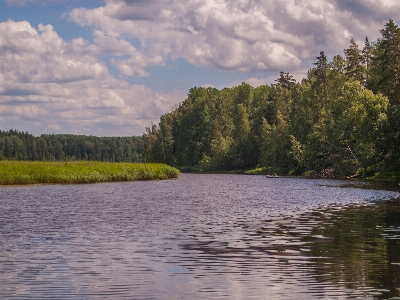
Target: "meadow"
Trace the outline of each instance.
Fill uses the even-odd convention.
[[[164,164],[148,163],[115,163],[92,161],[54,162],[24,161],[0,161],[0,185],[32,184],[47,183],[59,183],[63,184],[80,183],[91,183],[102,182],[125,181],[158,180],[164,179],[177,178],[180,172],[175,168]]]

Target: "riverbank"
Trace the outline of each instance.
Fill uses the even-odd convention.
[[[312,178],[342,179],[358,179],[378,181],[383,181],[396,182],[400,181],[400,175],[393,172],[383,172],[372,174],[369,176],[363,173],[347,176],[341,173],[337,172],[333,169],[325,169],[319,172],[312,171],[308,171],[302,174],[298,174],[294,172],[282,173],[279,169],[269,168],[258,168],[247,170],[243,169],[225,170],[203,171],[198,167],[176,166],[182,172],[192,173],[215,174],[234,174],[257,175],[266,175],[277,174],[281,176],[290,176]]]
[[[173,167],[164,164],[124,163],[114,163],[91,161],[57,162],[19,161],[0,161],[0,185],[30,184],[47,183],[60,183],[64,184],[81,183],[111,182],[116,181],[132,181],[157,180],[175,178],[179,177],[179,170]]]

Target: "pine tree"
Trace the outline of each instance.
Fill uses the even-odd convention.
[[[360,50],[358,46],[358,44],[354,41],[353,37],[350,41],[350,45],[349,48],[344,50],[344,52],[346,59],[346,66],[345,71],[346,75],[359,81],[362,82],[364,77],[364,68],[365,70],[364,63],[364,59],[361,48]]]
[[[371,62],[372,56],[372,52],[373,48],[369,41],[368,37],[366,37],[365,40],[364,46],[362,52],[364,62],[366,69],[365,76],[365,80],[368,81],[369,77],[369,69]]]
[[[400,29],[391,19],[380,32],[382,36],[378,41],[374,50],[372,64],[373,69],[371,73],[370,86],[374,92],[379,92],[388,97],[391,105],[400,105]]]
[[[288,73],[281,71],[280,74],[279,78],[274,81],[278,82],[278,85],[282,86],[283,88],[291,90],[294,86],[296,84],[296,80],[293,77],[293,76]]]

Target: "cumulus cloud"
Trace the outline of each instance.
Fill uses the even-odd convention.
[[[26,5],[31,3],[39,5],[44,5],[47,3],[59,3],[69,1],[67,0],[5,0],[6,3],[10,6],[16,5],[19,6],[26,6]]]
[[[27,22],[14,22],[10,20],[0,24],[0,98],[0,111],[3,124],[10,123],[22,125],[18,129],[40,127],[40,130],[59,130],[66,132],[102,135],[140,135],[149,124],[158,120],[159,116],[184,99],[185,93],[181,91],[157,92],[140,85],[132,85],[110,75],[107,66],[98,58],[106,52],[117,56],[128,53],[134,54],[136,50],[132,45],[113,39],[109,40],[101,34],[94,39],[99,45],[92,44],[82,39],[77,39],[67,42],[60,38],[50,25],[39,25],[37,29],[33,27]],[[108,43],[117,47],[105,47]]]
[[[37,30],[31,26],[28,22],[17,22],[8,21],[0,24],[1,37],[0,38],[0,47],[3,60],[2,72],[4,76],[17,82],[34,82],[38,83],[45,82],[68,82],[79,81],[92,78],[100,79],[107,76],[107,67],[103,64],[97,61],[95,57],[88,55],[77,59],[75,55],[69,51],[67,45],[56,33],[51,25],[39,25]]]
[[[278,79],[279,75],[273,75],[269,76],[260,78],[256,77],[252,77],[242,80],[236,80],[231,82],[226,86],[231,87],[237,86],[245,82],[249,84],[254,87],[257,87],[263,85],[277,84],[276,80]],[[293,72],[289,74],[298,82],[302,82],[301,81],[304,77],[304,72],[305,74],[306,70],[301,70],[298,72]],[[206,84],[204,87],[208,87]],[[212,87],[214,86],[210,85],[208,85]]]
[[[259,6],[250,7],[246,10],[230,4],[225,1],[187,1],[183,3],[179,2],[157,1],[108,1],[106,6],[93,9],[75,8],[70,14],[70,18],[83,26],[89,26],[101,30],[110,36],[125,36],[139,39],[142,46],[141,52],[157,57],[159,63],[169,59],[183,58],[194,65],[226,70],[243,71],[277,69],[281,67],[296,66],[300,64],[300,60],[291,49],[297,43],[301,43],[298,38],[287,33],[285,37],[291,47],[284,47],[282,41],[265,38],[276,33],[272,23],[265,15],[258,13]]]
[[[251,71],[263,71],[298,70],[304,67],[304,63],[313,59],[322,50],[333,55],[341,54],[352,37],[361,41],[368,35],[372,40],[377,37],[384,21],[400,13],[400,6],[393,0],[364,1],[358,0],[290,0],[286,1],[270,0],[243,0],[239,1],[209,0],[168,1],[164,0],[141,1],[125,0],[107,0],[105,6],[93,9],[78,8],[71,11],[70,19],[83,26],[88,26],[100,30],[110,36],[123,36],[140,39],[142,48],[138,51],[146,57],[156,57],[152,64],[161,64],[169,59],[183,58],[194,65],[223,70],[244,72]],[[130,60],[122,61],[118,68],[123,75],[141,74],[133,68],[138,65],[144,69],[146,65],[140,66],[139,61],[145,61],[142,56],[137,59],[133,55]]]
[[[255,85],[274,82],[277,76],[267,76],[280,71],[291,72],[299,81],[321,50],[326,52],[328,59],[348,48],[350,37],[361,43],[367,35],[372,42],[379,37],[379,31],[389,19],[400,14],[400,6],[396,0],[242,0],[235,1],[217,0],[106,0],[94,8],[75,8],[68,13],[69,20],[92,30],[92,39],[88,41],[79,36],[69,41],[63,40],[51,25],[38,25],[36,29],[28,22],[14,22],[10,20],[0,24],[0,112],[3,124],[17,124],[19,129],[40,127],[37,132],[46,130],[101,135],[122,135],[141,134],[145,128],[185,98],[186,91],[154,91],[142,85],[133,85],[126,82],[127,78],[151,76],[151,66],[168,66],[169,61],[185,61],[195,66],[221,71],[215,74],[226,72],[241,72],[250,84]],[[7,5],[20,5],[53,3],[65,0],[6,0]],[[205,78],[198,85],[213,86],[212,78]]]
[[[334,0],[333,3],[337,10],[348,13],[365,22],[377,22],[386,22],[390,19],[392,19],[398,15],[399,10],[399,6],[397,1],[389,0],[382,0],[378,1],[372,0]]]

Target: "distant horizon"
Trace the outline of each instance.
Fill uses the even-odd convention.
[[[125,138],[136,137],[140,138],[142,137],[142,133],[141,135],[136,135],[116,136],[105,136],[89,135],[83,134],[67,133],[69,132],[63,133],[43,133],[36,135],[37,134],[32,134],[31,132],[23,130],[19,130],[15,128],[10,128],[6,130],[0,128],[0,132],[8,132],[11,130],[15,130],[18,132],[31,135],[35,137],[39,137],[43,135],[64,135],[83,136],[101,138]]]
[[[380,36],[379,30],[391,19],[399,24],[400,4],[393,0],[368,1],[332,0],[279,1],[253,0],[230,2],[218,0],[176,2],[168,0],[131,1],[125,0],[83,1],[49,0],[45,1],[27,0],[6,0],[0,3],[0,127],[2,131],[14,129],[38,136],[42,134],[68,134],[105,137],[141,136],[152,123],[157,124],[160,116],[171,111],[173,107],[184,101],[191,87],[214,87],[220,89],[246,82],[255,87],[273,83],[281,71],[288,72],[297,80],[304,78],[321,50],[330,61],[335,55],[342,55],[352,37],[361,47],[367,35],[372,43]]]

